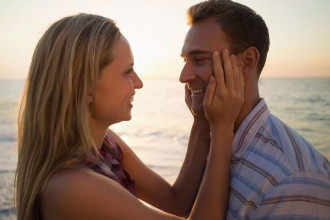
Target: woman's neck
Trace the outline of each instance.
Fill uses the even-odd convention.
[[[90,122],[91,134],[93,138],[95,144],[98,149],[100,150],[103,144],[104,138],[108,128],[107,126],[101,125],[95,121],[91,119]]]

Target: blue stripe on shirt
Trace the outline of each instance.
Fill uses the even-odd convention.
[[[265,109],[265,101],[262,99],[248,115],[243,121],[235,134],[234,140],[231,170],[231,188],[228,208],[227,219],[330,219],[330,166],[329,161],[301,136],[274,116],[270,114],[268,108]]]
[[[262,158],[263,158],[273,164],[277,167],[282,170],[283,174],[284,172],[286,176],[287,176],[291,175],[291,172],[287,169],[285,165],[279,163],[279,161],[275,158],[270,155],[267,154],[259,150],[252,146],[250,146],[247,150],[247,152],[254,153],[252,154],[258,155]]]

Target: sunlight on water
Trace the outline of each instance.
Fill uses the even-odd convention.
[[[184,85],[175,80],[155,80],[144,80],[144,87],[140,90],[136,90],[132,112],[132,121],[124,122],[111,126],[144,162],[168,181],[173,183],[183,162],[193,117],[184,102]],[[260,93],[265,99],[272,113],[278,117],[301,134],[329,159],[330,157],[330,78],[310,79],[261,79],[260,86]],[[0,183],[0,219],[15,219],[13,214],[14,210],[13,201],[13,183],[17,160],[17,151],[16,147],[17,135],[17,124],[18,105],[24,81],[0,81]]]

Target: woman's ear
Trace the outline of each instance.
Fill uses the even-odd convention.
[[[252,70],[256,69],[258,65],[259,61],[259,52],[257,48],[253,47],[250,47],[241,53],[242,70],[244,74],[244,72],[249,72]]]
[[[91,95],[89,95],[88,98],[88,102],[90,105],[93,101],[93,99]]]
[[[88,98],[88,104],[89,104],[93,103],[94,99],[92,93],[89,93]]]

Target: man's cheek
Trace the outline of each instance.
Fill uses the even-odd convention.
[[[206,83],[208,83],[210,77],[213,76],[214,76],[213,68],[211,64],[207,64],[209,65],[205,65],[201,67],[200,66],[198,73],[199,73],[199,77]]]

